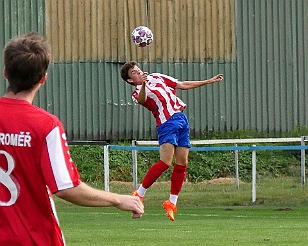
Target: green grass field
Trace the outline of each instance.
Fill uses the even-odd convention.
[[[161,205],[168,197],[169,191],[169,183],[163,182],[153,185],[148,191],[144,199],[145,213],[141,219],[132,220],[130,212],[125,212],[112,208],[90,208],[78,207],[56,199],[56,204],[59,218],[68,246],[78,245],[82,246],[91,245],[210,245],[277,245],[281,246],[300,245],[308,245],[307,233],[308,229],[308,203],[307,188],[301,188],[299,179],[269,179],[259,180],[257,186],[257,204],[251,204],[251,183],[240,183],[240,189],[236,189],[234,184],[218,183],[208,184],[204,183],[194,184],[184,184],[178,203],[178,210],[174,223],[168,220]],[[112,183],[109,190],[120,193],[129,194],[132,189],[132,184]]]

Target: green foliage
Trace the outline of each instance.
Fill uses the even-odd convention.
[[[110,169],[109,174],[110,180],[125,181],[132,181],[132,155],[131,151],[117,150],[110,150],[109,153],[109,167]]]
[[[235,177],[235,160],[233,151],[209,151],[203,152],[195,151],[191,151],[189,155],[189,166],[187,172],[187,180],[191,182],[199,182],[221,177]],[[269,176],[273,177],[288,176],[294,176],[298,177],[300,174],[300,151],[257,151],[257,172],[259,176]],[[74,161],[77,166],[83,180],[88,182],[95,181],[103,181],[103,148],[100,146],[70,146],[70,150]],[[109,172],[110,180],[117,181],[132,181],[132,151],[109,149],[109,160],[110,170]],[[138,151],[137,160],[138,158],[138,177],[143,178],[149,168],[159,160],[159,155],[158,151]],[[242,181],[251,181],[251,151],[239,151],[239,176]],[[260,133],[251,131],[232,131],[220,133],[211,133],[212,139],[244,138],[272,137],[268,135],[266,136]],[[298,137],[304,135],[308,135],[308,128],[304,128],[300,129],[296,129],[279,137]],[[159,181],[169,181],[172,170],[171,167],[160,177]],[[113,144],[126,146],[130,146],[131,142],[118,142]],[[280,143],[269,145],[282,145]],[[294,145],[294,143],[285,143],[290,145]]]
[[[98,181],[102,181],[103,179],[103,165],[104,161],[103,152],[103,148],[100,146],[87,146],[89,145],[80,146],[76,145],[78,146],[70,146],[70,152],[73,160],[76,165],[81,176],[81,179],[88,182]]]
[[[223,151],[219,152],[215,151],[201,152],[190,152],[188,176],[189,181],[194,182],[198,182],[200,181],[223,177],[235,177],[235,159],[233,151]],[[269,175],[275,177],[286,175],[299,176],[300,161],[287,151],[259,151],[257,154],[257,169],[258,175]],[[239,151],[239,157],[238,162],[239,166],[239,175],[241,180],[247,181],[251,181],[251,170],[252,160],[251,151]]]

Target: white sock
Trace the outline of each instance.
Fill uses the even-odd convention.
[[[148,189],[145,189],[141,184],[137,191],[137,192],[142,198],[144,196],[147,190]]]
[[[177,204],[178,195],[174,195],[170,194],[169,200],[171,200],[169,201],[175,205]]]

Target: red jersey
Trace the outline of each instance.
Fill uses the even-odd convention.
[[[25,245],[29,246],[33,245],[56,246],[65,245],[61,230],[59,226],[55,209],[51,194],[61,190],[77,186],[80,184],[80,176],[70,156],[64,128],[58,118],[44,110],[33,105],[23,100],[17,100],[2,97],[0,100],[0,245]]]
[[[147,99],[143,105],[145,107],[152,112],[156,120],[156,126],[160,125],[167,121],[174,113],[182,111],[186,108],[186,104],[182,100],[176,96],[176,92],[175,88],[178,82],[178,80],[172,77],[163,74],[157,73],[152,73],[147,76],[146,91]],[[132,98],[136,103],[140,92],[141,85],[137,85],[135,89],[132,94]]]

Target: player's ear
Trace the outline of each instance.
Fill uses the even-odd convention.
[[[134,85],[133,82],[133,80],[131,79],[127,79],[126,82],[132,85]]]
[[[42,85],[46,82],[47,78],[47,73],[45,73],[42,77],[40,81],[38,82]]]
[[[6,80],[8,77],[7,71],[5,67],[3,70],[3,75]]]

